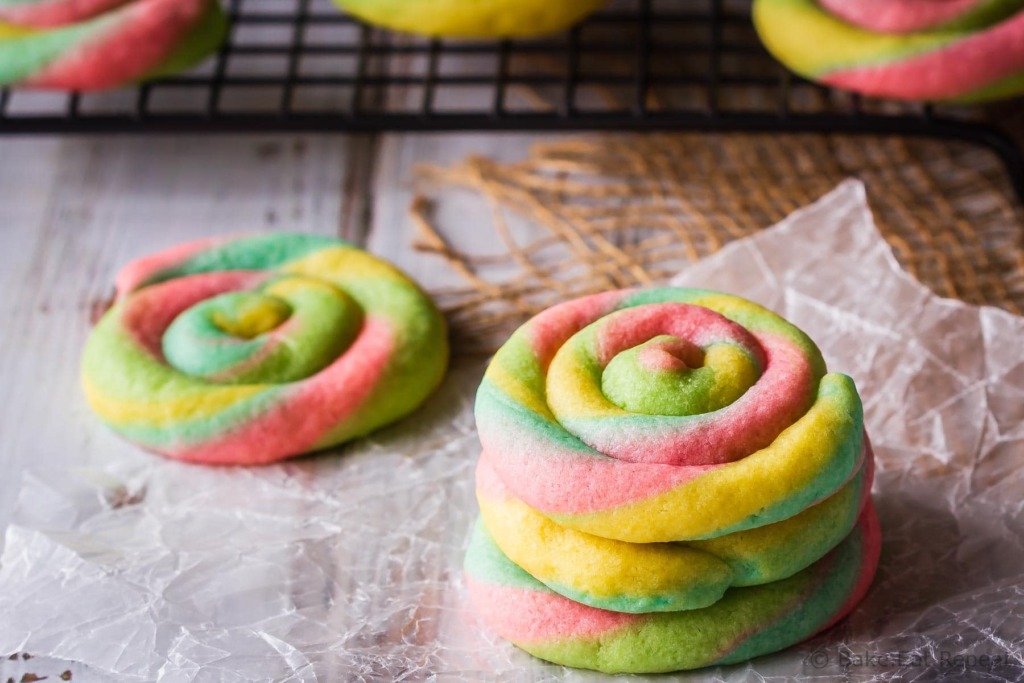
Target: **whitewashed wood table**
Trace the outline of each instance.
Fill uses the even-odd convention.
[[[472,152],[507,158],[523,155],[529,136],[475,135],[297,137],[11,138],[0,140],[0,286],[3,323],[0,327],[0,375],[4,389],[0,420],[0,529],[9,525],[24,472],[46,473],[100,462],[121,443],[90,414],[78,385],[79,357],[93,320],[111,298],[114,274],[128,260],[185,240],[240,231],[277,230],[333,234],[365,246],[402,266],[429,289],[459,281],[435,258],[419,255],[412,248],[413,228],[406,215],[412,193],[411,166],[421,162],[453,162]],[[0,662],[0,681],[60,680],[65,671],[76,681],[108,680],[72,663],[19,658]],[[465,249],[487,248],[488,233],[477,228],[486,217],[470,204],[455,202],[450,210],[457,212],[458,220],[448,220],[448,236]]]

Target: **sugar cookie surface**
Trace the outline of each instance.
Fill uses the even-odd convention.
[[[222,43],[227,31],[227,19],[217,0],[0,0],[0,84],[51,89],[87,91],[115,88],[187,69],[213,52]]]
[[[448,362],[446,326],[434,304],[408,277],[386,262],[338,239],[309,235],[273,234],[187,244],[132,263],[118,275],[118,301],[97,325],[86,346],[81,375],[87,399],[95,412],[120,435],[144,447],[176,459],[215,464],[261,464],[342,443],[400,418],[419,406],[441,381]]]
[[[787,519],[838,489],[857,471],[864,447],[861,399],[850,377],[827,371],[819,350],[805,334],[769,310],[737,297],[701,290],[667,288],[610,292],[575,300],[548,309],[519,328],[493,358],[477,394],[476,417],[481,443],[498,475],[515,497],[561,525],[599,536],[634,543],[694,540],[715,537]],[[634,413],[616,404],[602,392],[606,370],[619,355],[647,344],[652,338],[678,338],[701,349],[701,367],[673,366],[664,346],[634,364],[618,383],[633,382],[639,387],[707,370],[712,379],[672,384],[667,401],[683,404],[671,394],[698,394],[696,406],[714,393],[733,396],[734,401],[711,412],[688,414]],[[758,379],[746,389],[751,371]],[[731,348],[728,358],[719,350]]]
[[[531,654],[556,663],[611,672],[661,672],[734,662],[787,647],[820,631],[850,611],[868,588],[878,559],[879,531],[870,497],[874,458],[864,427],[861,400],[851,377],[828,371],[819,349],[803,332],[773,312],[741,298],[704,290],[662,288],[610,292],[569,301],[540,313],[517,330],[491,361],[477,394],[476,420],[483,449],[477,469],[477,496],[482,514],[466,557],[467,582],[476,608],[494,630]]]
[[[701,609],[645,614],[624,614],[583,605],[556,593],[511,562],[494,543],[483,524],[477,524],[466,557],[466,580],[471,600],[484,622],[498,634],[534,656],[558,664],[613,673],[657,673],[734,663],[789,647],[822,631],[846,615],[866,593],[876,570],[880,548],[880,534],[873,505],[869,503],[851,534],[823,559],[789,578],[759,586],[731,589],[713,605]]]
[[[910,100],[975,102],[1005,98],[1024,92],[1024,0],[824,0],[755,0],[754,23],[765,46],[783,64],[805,78],[872,96]]]
[[[465,0],[333,0],[339,7],[365,21],[399,31],[429,36],[459,38],[502,38],[538,36],[563,31],[606,3],[606,0],[475,0],[469,2]]]
[[[477,495],[481,510],[481,518],[496,545],[512,561],[550,589],[577,602],[607,610],[633,613],[664,612],[702,608],[717,602],[730,587],[765,584],[784,579],[808,567],[829,552],[850,533],[868,500],[873,476],[873,456],[867,446],[864,460],[856,475],[838,491],[787,520],[707,540],[676,543],[633,544],[599,537],[561,526],[515,498],[503,484],[484,455],[479,462],[477,472]]]

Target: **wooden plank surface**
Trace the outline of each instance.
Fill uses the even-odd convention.
[[[506,160],[522,157],[535,135],[422,135],[299,137],[30,138],[0,140],[0,285],[5,296],[0,301],[0,376],[8,390],[0,409],[0,531],[9,524],[24,470],[31,469],[45,479],[46,472],[99,463],[116,452],[135,448],[117,438],[91,415],[78,386],[78,362],[92,323],[109,301],[117,269],[129,260],[187,240],[242,231],[289,230],[339,235],[397,263],[430,290],[464,283],[436,257],[422,255],[411,249],[417,233],[407,214],[414,195],[413,168],[422,163],[451,164],[473,153]],[[493,231],[481,227],[490,220],[488,208],[467,194],[454,194],[438,207],[437,221],[452,244],[469,253],[492,253],[498,249]],[[37,658],[0,661],[0,682],[30,674],[57,681],[68,670],[76,683],[111,680],[78,664]],[[481,93],[462,90],[437,93],[447,109],[479,101]],[[491,73],[496,65],[478,64],[465,67]],[[413,73],[422,66],[410,62],[405,68]],[[411,97],[415,94],[390,92],[389,96]],[[485,105],[493,95],[483,92]]]
[[[0,142],[0,237],[0,285],[4,294],[0,307],[5,324],[0,327],[0,374],[8,391],[0,409],[0,529],[9,523],[24,470],[31,469],[45,478],[47,471],[98,463],[121,449],[133,449],[96,421],[86,406],[78,385],[78,359],[93,321],[110,300],[115,272],[128,260],[180,242],[218,234],[258,230],[304,231],[340,235],[398,263],[430,289],[460,283],[439,259],[412,251],[415,234],[407,209],[415,193],[411,170],[420,163],[453,163],[473,152],[510,160],[522,155],[534,137],[518,135],[394,135],[355,137],[8,139]],[[445,201],[438,216],[448,239],[471,253],[495,250],[493,233],[480,229],[488,210],[467,194]],[[30,673],[56,680],[69,669],[75,681],[105,680],[81,666],[35,658],[0,662],[0,681]]]
[[[367,183],[362,171],[370,166],[371,139],[336,137],[96,139],[25,139],[0,141],[0,285],[4,294],[0,303],[0,375],[5,389],[0,409],[0,529],[8,526],[24,470],[30,468],[45,478],[46,472],[100,462],[118,449],[133,448],[110,433],[88,411],[78,385],[78,360],[92,321],[109,301],[117,268],[128,260],[185,240],[240,231],[282,230],[337,234],[359,241],[365,232]],[[76,681],[100,680],[83,669],[55,661],[0,661],[0,682],[32,673],[55,680],[70,667]]]
[[[454,164],[473,154],[506,161],[522,158],[531,144],[544,136],[525,134],[473,134],[390,135],[382,137],[375,160],[373,174],[374,201],[366,244],[371,251],[389,258],[430,289],[462,285],[466,282],[437,257],[416,252],[412,247],[419,238],[415,225],[409,219],[409,207],[415,196],[426,188],[416,180],[416,167],[429,164],[444,166]],[[491,254],[503,250],[491,225],[490,209],[473,193],[448,188],[444,201],[435,205],[432,217],[452,245],[469,254]]]

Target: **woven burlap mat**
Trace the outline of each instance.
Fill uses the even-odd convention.
[[[864,180],[876,221],[904,268],[940,295],[1021,312],[1024,307],[1024,215],[1013,197],[1003,168],[994,154],[971,144],[938,141],[817,135],[778,136],[669,134],[592,136],[537,143],[520,162],[502,163],[476,156],[451,167],[424,166],[417,169],[421,192],[410,209],[421,233],[417,248],[444,259],[465,280],[465,286],[434,292],[449,315],[457,348],[465,353],[490,352],[528,316],[559,301],[600,290],[658,283],[731,241],[768,227],[796,209],[809,204],[850,176]],[[446,239],[446,227],[434,221],[435,210],[454,188],[474,193],[491,212],[494,250],[487,254],[468,254]]]

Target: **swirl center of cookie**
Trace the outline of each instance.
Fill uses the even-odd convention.
[[[613,403],[629,413],[682,416],[709,413],[729,405],[742,396],[760,375],[760,368],[756,359],[749,351],[729,341],[712,343],[704,349],[688,340],[668,335],[661,335],[616,355],[604,369],[601,381],[604,395]]]
[[[557,351],[549,367],[546,385],[547,403],[560,425],[585,443],[609,456],[628,461],[639,459],[670,464],[679,462],[693,427],[701,421],[739,401],[760,378],[767,367],[769,357],[761,343],[742,326],[707,308],[683,303],[651,303],[614,312],[578,331]],[[648,443],[651,433],[665,433],[656,447]],[[631,433],[645,435],[642,449],[639,441],[624,437]]]
[[[221,384],[234,384],[260,382],[275,383],[298,381],[319,372],[346,350],[362,326],[363,317],[360,307],[343,291],[322,280],[301,276],[271,277],[254,291],[228,291],[204,300],[183,310],[166,329],[162,339],[162,352],[169,364],[188,375]]]
[[[252,339],[276,329],[292,315],[292,309],[286,302],[278,298],[243,292],[224,295],[214,300],[218,305],[214,306],[209,319],[220,330],[233,337],[244,339]]]

